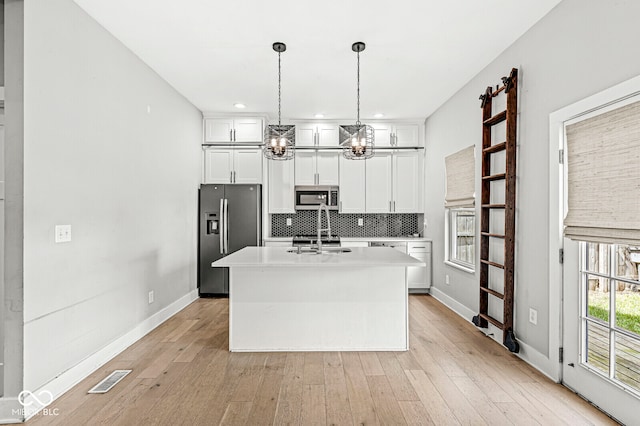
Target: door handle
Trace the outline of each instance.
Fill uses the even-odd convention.
[[[220,254],[224,254],[224,237],[226,225],[226,221],[224,217],[224,199],[220,199],[220,211],[219,215],[220,221],[219,227],[223,228],[219,231]]]
[[[228,200],[224,198],[224,230],[225,228],[224,250],[225,254],[228,254],[229,250],[229,239],[228,218]]]

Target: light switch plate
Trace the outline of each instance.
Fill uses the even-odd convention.
[[[292,226],[292,219],[290,218],[286,218],[286,226]]]
[[[55,243],[71,242],[71,225],[56,225],[55,228]]]
[[[529,311],[529,322],[535,325],[537,325],[537,310],[530,308]]]

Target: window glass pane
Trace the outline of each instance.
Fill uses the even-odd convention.
[[[587,317],[598,319],[608,324],[609,321],[610,302],[609,283],[609,279],[592,275],[587,275],[588,284],[587,301]]]
[[[615,261],[614,272],[615,276],[633,280],[638,280],[638,266],[640,263],[640,247],[634,247],[623,245],[615,245],[613,248],[615,255]]]
[[[640,337],[640,284],[633,284],[621,282],[617,282],[617,289],[615,299],[616,327],[635,333]]]
[[[587,354],[587,363],[592,367],[602,371],[605,375],[609,376],[609,335],[608,328],[590,321],[586,321],[586,328]]]
[[[640,340],[628,337],[620,333],[616,333],[615,346],[615,378],[636,390],[640,390]]]
[[[587,257],[587,264],[585,269],[591,272],[595,272],[608,275],[609,273],[609,244],[590,243],[586,243]]]

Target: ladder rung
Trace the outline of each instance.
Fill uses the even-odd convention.
[[[494,290],[484,287],[480,287],[480,290],[492,295],[500,299],[504,299],[504,295]]]
[[[494,153],[502,151],[506,149],[506,142],[501,142],[503,143],[496,144],[489,147],[483,149],[483,153],[488,154]]]
[[[498,173],[500,174],[496,174],[487,176],[483,176],[482,179],[485,181],[493,181],[503,179],[507,178],[506,177],[506,173]]]
[[[507,112],[506,110],[498,113],[492,117],[484,121],[483,124],[487,126],[492,126],[501,122],[505,120],[507,116]]]
[[[505,208],[505,204],[484,204],[483,203],[482,208],[495,209],[503,209]]]
[[[488,321],[494,325],[495,326],[501,329],[503,328],[503,324],[499,321],[488,315],[481,313],[479,313],[479,316],[484,319]]]
[[[502,269],[504,269],[504,265],[496,263],[496,262],[489,261],[487,260],[481,259],[481,263],[485,264]]]
[[[485,232],[481,232],[481,235],[487,237],[491,237],[504,239],[505,237],[505,235],[501,234],[497,234]]]

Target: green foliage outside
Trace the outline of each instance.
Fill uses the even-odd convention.
[[[616,326],[640,335],[640,292],[618,292],[616,295]],[[588,310],[589,316],[608,322],[609,310],[609,292],[604,292],[593,291],[589,293],[589,303]]]

